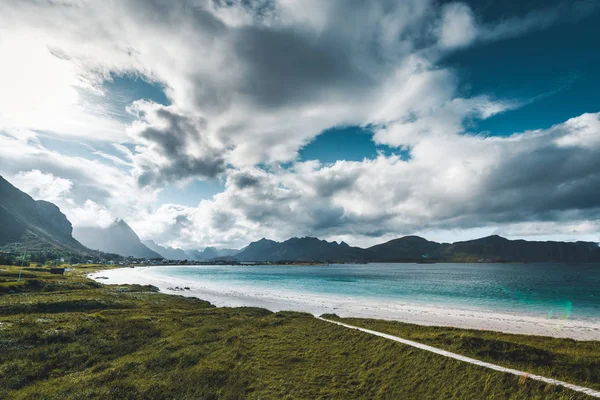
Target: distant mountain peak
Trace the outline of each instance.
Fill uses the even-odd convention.
[[[203,251],[193,250],[185,251],[189,259],[203,261],[215,259],[219,259],[230,258],[241,251],[237,249],[228,249],[222,248],[220,249],[214,246],[206,246]]]
[[[141,242],[140,238],[128,224],[124,220],[119,218],[114,221],[108,228],[94,227],[81,227],[74,229],[74,236],[88,247],[100,250],[105,252],[118,254],[124,256],[132,256],[138,258],[163,258],[158,252],[151,250],[148,246]]]
[[[158,244],[153,240],[149,239],[141,242],[151,250],[157,253],[164,258],[170,260],[184,260],[188,259],[193,258],[188,256],[182,249],[176,248],[169,246],[165,247]]]
[[[475,239],[475,240],[484,241],[505,242],[509,242],[510,240],[499,235],[495,234],[494,235],[490,235],[479,239]]]
[[[235,257],[242,261],[279,261],[288,260],[311,261],[359,261],[363,259],[363,250],[334,242],[330,242],[314,237],[296,237],[280,242],[264,239],[251,243]]]
[[[132,229],[126,222],[126,221],[120,218],[116,218],[113,222],[113,225],[119,226],[125,228],[129,229],[133,230]]]
[[[430,241],[420,236],[414,235],[408,235],[400,238],[397,240],[408,240],[417,241],[430,242]]]

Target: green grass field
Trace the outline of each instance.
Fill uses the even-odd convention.
[[[482,331],[443,327],[430,327],[393,321],[353,318],[340,318],[334,315],[324,315],[323,317],[352,325],[390,334],[495,364],[528,372],[600,390],[600,341],[584,341],[524,335],[508,334],[490,331]]]
[[[318,320],[308,314],[289,312],[274,313],[258,308],[217,308],[202,300],[158,293],[153,287],[101,285],[85,278],[85,273],[97,267],[77,268],[64,276],[50,274],[42,269],[32,268],[24,270],[22,283],[16,284],[18,267],[0,267],[0,398],[31,399],[83,399],[93,398],[136,399],[223,399],[314,398],[345,399],[367,398],[416,399],[440,398],[473,399],[535,398],[542,399],[578,399],[587,397],[566,389],[484,369]],[[551,373],[554,367],[562,379],[598,388],[598,343],[563,341],[555,339],[519,337],[510,342],[505,336],[444,328],[429,328],[403,324],[386,326],[382,321],[346,320],[388,332],[443,347],[474,357],[479,350],[500,363],[504,351],[514,367],[531,366]],[[549,360],[533,349],[566,357],[553,359],[554,366],[538,365]],[[506,342],[515,343],[525,360],[521,359]],[[577,369],[576,360],[588,362]],[[466,341],[466,336],[483,340]]]

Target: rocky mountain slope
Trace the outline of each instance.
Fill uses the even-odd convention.
[[[56,205],[49,202],[34,199],[11,184],[0,176],[0,251],[9,252],[53,252],[57,254],[76,254],[81,255],[94,254],[91,250],[85,247],[72,236],[72,226],[67,218]]]
[[[156,258],[163,258],[160,254],[151,250],[145,245],[141,241],[138,236],[124,220],[120,219],[116,219],[113,224],[106,228],[94,227],[84,227],[76,228],[73,233],[74,237],[83,244],[91,248],[110,253],[114,253],[126,257],[130,256],[138,258],[145,258],[149,259]]]

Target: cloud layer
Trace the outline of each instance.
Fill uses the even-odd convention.
[[[536,235],[536,226],[568,222],[572,232],[593,236],[599,209],[600,133],[598,114],[585,114],[546,130],[523,132],[501,139],[467,133],[471,120],[485,119],[521,106],[519,101],[486,95],[464,96],[456,72],[440,66],[439,60],[455,50],[547,27],[564,18],[580,18],[592,3],[583,0],[567,12],[559,5],[502,20],[484,22],[466,3],[444,3],[423,0],[350,2],[344,0],[182,1],[136,0],[97,2],[65,0],[59,2],[9,1],[0,4],[0,52],[7,61],[0,66],[0,86],[9,88],[0,95],[0,172],[37,197],[56,201],[76,224],[105,224],[117,215],[128,220],[141,235],[168,244],[190,247],[208,245],[237,246],[263,236],[281,239],[295,235],[315,235],[360,243],[406,233],[500,226]],[[394,155],[356,162],[339,161],[330,165],[298,160],[298,151],[326,129],[343,126],[361,126],[373,131],[373,142],[410,152],[408,161]],[[128,121],[114,112],[102,83],[116,75],[136,76],[164,87],[169,106],[141,99],[127,105]],[[225,182],[225,191],[193,207],[156,203],[160,191],[169,185],[184,185],[195,179],[217,179]],[[86,143],[94,157],[47,149],[41,140],[45,135]],[[557,224],[552,232],[564,232]]]
[[[172,228],[180,225],[191,242],[210,242],[227,232],[226,243],[236,239],[239,245],[248,237],[255,239],[265,236],[281,239],[294,235],[312,235],[337,238],[353,238],[354,242],[369,243],[394,235],[492,226],[495,233],[542,236],[541,227],[551,227],[552,233],[582,235],[589,239],[598,233],[600,212],[600,146],[596,139],[600,138],[600,114],[585,114],[547,130],[526,132],[503,138],[463,135],[445,138],[424,138],[413,146],[411,159],[405,162],[396,156],[382,156],[361,162],[339,161],[332,165],[323,166],[315,162],[296,163],[292,168],[269,172],[258,168],[249,168],[229,174],[225,191],[215,196],[212,201],[204,201],[196,208],[162,207],[154,218],[163,219]],[[142,228],[157,236],[165,229],[148,220]],[[595,139],[581,141],[580,136],[592,133]]]

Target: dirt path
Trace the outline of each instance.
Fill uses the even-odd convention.
[[[316,317],[321,320],[351,329],[354,329],[398,342],[417,348],[454,359],[498,371],[508,373],[519,376],[524,376],[527,378],[537,380],[549,384],[562,386],[575,391],[581,392],[593,397],[600,398],[600,392],[592,389],[545,377],[528,373],[526,372],[504,367],[464,356],[434,347],[412,341],[388,334],[383,333],[334,321],[319,317]]]

